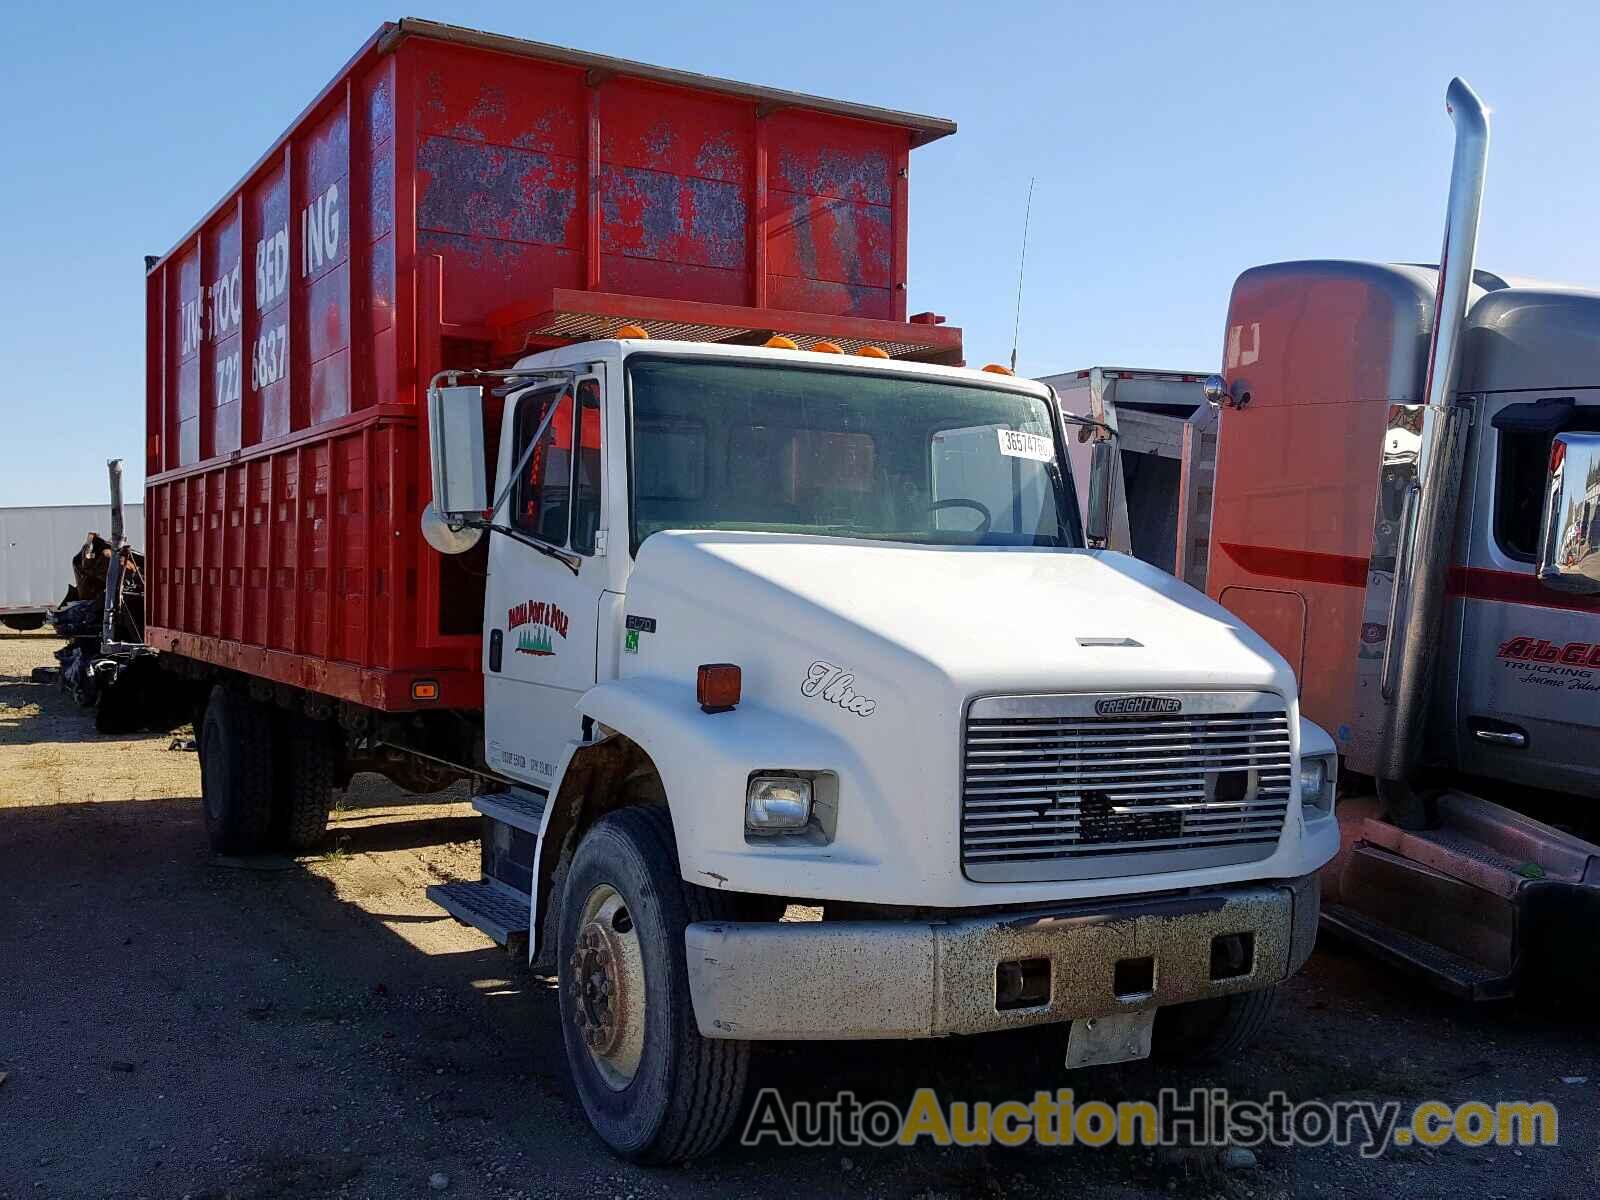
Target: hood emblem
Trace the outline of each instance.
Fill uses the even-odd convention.
[[[1097,715],[1122,715],[1173,714],[1182,712],[1182,701],[1172,697],[1140,696],[1128,696],[1099,700],[1094,707]]]
[[[812,663],[800,688],[802,695],[808,698],[819,698],[838,707],[845,712],[862,717],[870,717],[876,710],[876,701],[863,696],[854,690],[855,677],[852,672],[829,662],[819,660]]]

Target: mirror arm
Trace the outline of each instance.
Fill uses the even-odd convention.
[[[482,521],[481,526],[491,532],[501,534],[563,564],[577,577],[580,572],[582,560],[581,556],[549,545],[527,535],[511,527],[491,521]]]

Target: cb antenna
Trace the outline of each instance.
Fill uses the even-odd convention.
[[[1010,367],[1014,374],[1017,366],[1018,347],[1025,267],[1029,225],[1031,217],[1031,201],[1036,177],[1030,177],[1026,203],[1018,279],[1014,322],[1013,343],[1010,359]]]

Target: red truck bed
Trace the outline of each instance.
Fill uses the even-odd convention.
[[[417,526],[429,494],[423,389],[438,369],[505,364],[526,353],[638,323],[658,337],[748,342],[783,332],[804,347],[822,338],[929,361],[960,361],[961,331],[905,314],[908,150],[955,129],[946,121],[767,89],[409,19],[382,27],[225,199],[167,255],[149,265],[147,284],[148,641],[151,646],[381,709],[480,706],[481,557],[443,558],[425,547]],[[438,699],[413,701],[413,682],[437,682]]]

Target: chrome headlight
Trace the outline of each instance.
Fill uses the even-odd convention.
[[[1332,811],[1334,786],[1336,775],[1336,757],[1302,757],[1298,780],[1299,797],[1303,809],[1313,809],[1325,813]]]
[[[774,833],[791,832],[805,828],[811,819],[813,795],[812,780],[794,775],[756,774],[748,779],[745,826],[750,833]]]

